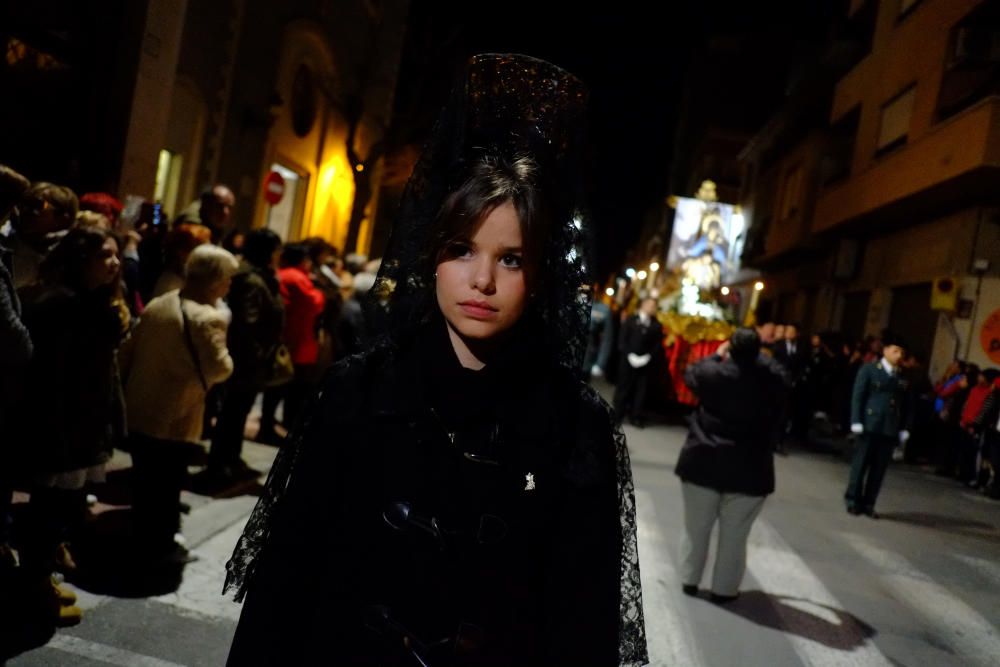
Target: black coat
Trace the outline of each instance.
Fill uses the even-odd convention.
[[[23,376],[22,391],[8,417],[12,421],[17,462],[22,474],[63,472],[93,466],[107,461],[124,436],[124,406],[116,354],[123,335],[121,313],[103,290],[80,294],[60,287],[29,290],[24,296],[24,320],[34,344],[34,355]]]
[[[407,632],[425,643],[459,634],[465,646],[456,653],[452,643],[422,653],[431,665],[617,665],[618,655],[621,537],[615,466],[615,449],[609,415],[580,401],[580,383],[555,370],[547,372],[526,356],[506,359],[485,376],[459,368],[443,330],[423,333],[405,350],[382,349],[348,359],[333,368],[318,405],[303,427],[304,439],[271,533],[252,578],[229,660],[229,665],[418,665],[402,646]],[[400,503],[405,503],[415,518],[405,521]]]
[[[4,428],[5,414],[18,393],[20,376],[23,369],[28,363],[33,353],[33,347],[30,335],[21,318],[21,305],[15,289],[11,268],[11,254],[0,237],[0,429]]]
[[[284,325],[284,304],[280,295],[278,282],[272,271],[256,268],[244,262],[234,276],[226,299],[232,313],[232,320],[227,333],[227,344],[234,363],[234,372],[229,381],[232,385],[252,389],[262,389],[270,379],[276,348],[281,344]]]
[[[774,343],[772,348],[773,352],[773,358],[784,368],[786,373],[793,382],[798,382],[801,378],[809,361],[809,348],[800,340],[795,342],[796,349],[794,353],[789,352],[787,341],[783,340]]]
[[[788,386],[787,376],[774,360],[762,354],[753,365],[742,366],[714,355],[686,368],[685,383],[699,399],[699,407],[690,420],[690,429],[676,466],[676,474],[684,481],[723,492],[760,496],[772,493],[775,485],[772,446],[781,427],[781,409]]]
[[[633,315],[626,320],[621,329],[619,344],[619,349],[623,356],[631,353],[636,355],[657,354],[662,340],[662,326],[656,318],[652,316],[644,325],[638,315]]]

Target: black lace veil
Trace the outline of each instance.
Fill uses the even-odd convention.
[[[485,155],[510,159],[529,155],[538,165],[536,184],[545,203],[549,227],[540,255],[539,280],[525,315],[546,352],[558,365],[579,376],[586,347],[591,303],[584,179],[587,92],[579,79],[549,63],[523,55],[487,54],[471,58],[461,84],[455,87],[408,182],[374,288],[369,293],[366,308],[370,323],[377,331],[373,347],[396,347],[431,315],[434,308],[435,250],[429,240],[445,199],[468,178],[472,167]],[[622,540],[619,665],[645,665],[647,658],[636,541],[635,506],[631,468],[622,430],[615,429]],[[302,437],[300,427],[276,458],[264,492],[227,567],[226,591],[234,590],[236,599],[242,599],[256,558],[267,538],[271,514],[288,484]],[[582,383],[583,400],[611,413],[597,393]]]
[[[539,166],[537,184],[546,205],[551,230],[541,251],[542,263],[537,274],[543,277],[529,308],[546,345],[563,367],[577,371],[582,364],[590,312],[589,278],[584,234],[583,167],[585,161],[586,91],[578,79],[549,63],[525,56],[490,54],[473,57],[462,85],[456,86],[410,178],[374,289],[370,292],[369,313],[373,320],[383,322],[382,333],[392,338],[408,335],[433,309],[434,249],[428,242],[445,198],[468,178],[472,167],[486,154],[510,160],[523,155],[531,157]]]

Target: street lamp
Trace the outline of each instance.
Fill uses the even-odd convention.
[[[644,280],[646,279],[648,274],[645,270],[640,270],[636,275],[636,277],[640,280]]]
[[[630,267],[626,269],[625,274],[629,279],[631,279],[635,278],[636,274],[636,272],[634,268]]]
[[[721,294],[724,296],[728,296],[730,293],[730,288],[724,285],[721,289]]]
[[[749,307],[744,318],[743,325],[747,327],[753,327],[756,323],[756,311],[759,304],[760,295],[766,285],[761,281],[757,281],[754,285],[754,291],[751,296]]]
[[[659,270],[660,266],[657,262],[654,262],[650,264],[650,270],[651,272],[655,272]]]
[[[610,297],[613,297],[615,293],[615,289],[613,287],[609,287],[605,290],[605,294]]]

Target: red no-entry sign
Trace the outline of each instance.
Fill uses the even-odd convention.
[[[264,198],[270,205],[274,206],[280,202],[285,192],[285,181],[281,174],[276,171],[272,171],[267,176],[264,183]]]

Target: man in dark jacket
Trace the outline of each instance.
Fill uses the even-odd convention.
[[[657,302],[652,298],[646,298],[641,301],[639,312],[626,320],[620,334],[619,349],[621,356],[620,369],[614,399],[614,410],[616,419],[620,423],[627,414],[633,425],[642,427],[642,413],[649,376],[661,349],[662,335],[662,327],[656,318]]]
[[[270,229],[258,229],[249,233],[244,243],[244,262],[232,281],[227,301],[232,313],[232,321],[228,329],[227,345],[234,362],[234,372],[225,385],[225,395],[209,453],[208,480],[212,485],[221,485],[255,475],[241,458],[245,424],[258,392],[273,384],[276,353],[281,343],[284,324],[284,311],[274,267],[281,244],[280,238]],[[266,409],[261,421],[263,431],[268,428]]]
[[[909,398],[906,384],[900,376],[899,367],[904,351],[901,339],[887,333],[883,338],[883,356],[880,361],[864,365],[858,373],[853,389],[851,430],[858,438],[858,445],[854,455],[845,497],[847,512],[856,515],[863,513],[873,518],[879,518],[874,508],[888,464],[897,445],[904,444],[909,438],[908,426],[910,417]]]
[[[809,360],[807,348],[800,342],[798,326],[792,322],[784,326],[783,339],[774,341],[773,349],[774,359],[780,364],[791,381],[793,386],[788,398],[783,426],[776,448],[779,453],[786,454],[785,433],[789,431],[793,439],[801,443],[805,441],[807,435],[809,418],[809,407],[803,380],[804,371]]]
[[[690,423],[690,430],[675,469],[683,484],[685,528],[682,538],[682,559],[681,574],[684,593],[695,595],[701,580],[713,525],[719,523],[719,543],[712,585],[712,599],[720,603],[735,599],[745,570],[746,544],[751,526],[762,507],[766,496],[774,491],[773,441],[781,422],[782,407],[789,381],[778,363],[762,353],[760,337],[752,329],[739,329],[717,353],[687,368],[685,383],[699,399],[700,404]]]

